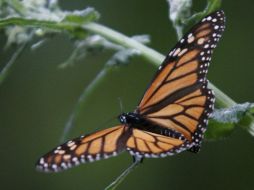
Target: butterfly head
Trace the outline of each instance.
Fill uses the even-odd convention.
[[[122,113],[122,114],[118,116],[119,121],[123,124],[135,124],[140,123],[141,119],[139,115],[135,113],[129,112],[131,113]]]
[[[122,114],[118,116],[119,121],[123,124],[128,124],[130,121],[129,117],[129,113],[122,113]]]

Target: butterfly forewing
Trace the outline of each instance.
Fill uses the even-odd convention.
[[[75,139],[69,141],[59,146],[48,153],[39,160],[37,164],[37,169],[44,171],[51,171],[55,172],[75,166],[81,163],[91,162],[102,159],[108,158],[117,155],[125,149],[125,145],[128,138],[129,138],[130,132],[127,131],[127,128],[122,125],[110,128],[99,131],[90,135],[82,136]]]
[[[155,123],[163,126],[167,128],[173,129],[181,133],[190,141],[192,141],[194,146],[198,146],[201,140],[207,125],[208,118],[214,106],[214,96],[212,91],[207,88],[207,81],[206,76],[212,53],[224,29],[224,24],[225,20],[223,11],[218,11],[206,17],[191,29],[176,45],[167,56],[145,93],[141,101],[137,110],[142,116]]]

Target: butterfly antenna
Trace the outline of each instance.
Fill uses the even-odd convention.
[[[122,99],[119,97],[118,96],[119,106],[120,104],[120,110],[122,114],[124,112],[123,107]]]

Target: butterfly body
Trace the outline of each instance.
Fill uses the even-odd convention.
[[[169,128],[166,128],[161,126],[146,119],[145,120],[145,116],[142,116],[139,112],[138,114],[138,110],[135,110],[135,112],[132,112],[124,113],[118,116],[119,121],[127,127],[131,128],[135,128],[141,130],[154,133],[163,135],[171,137],[178,138],[182,140],[186,140],[182,134]]]
[[[101,130],[91,134],[85,135],[69,141],[55,148],[40,158],[36,165],[39,170],[46,171],[57,172],[82,163],[90,162],[115,156],[126,150],[133,156],[141,158],[154,158],[163,157],[176,154],[186,150],[193,152],[198,152],[201,146],[201,143],[208,124],[208,120],[213,110],[215,99],[213,92],[207,87],[208,81],[206,76],[213,51],[224,29],[225,20],[223,11],[217,11],[204,18],[189,31],[176,45],[167,55],[148,87],[134,112],[123,113],[117,117],[121,124],[114,127]]]

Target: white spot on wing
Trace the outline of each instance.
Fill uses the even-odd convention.
[[[192,43],[195,39],[194,36],[190,36],[187,41],[188,43]]]
[[[200,45],[202,45],[205,41],[205,39],[203,38],[199,38],[201,39],[198,39],[197,43]]]
[[[215,18],[211,20],[213,21],[211,22],[217,22],[217,19]]]
[[[178,53],[182,50],[179,48],[177,49],[176,49],[173,55],[175,57],[177,54],[178,56]]]
[[[207,18],[208,21],[212,20],[212,17],[210,16],[208,17]]]
[[[215,25],[214,28],[216,30],[220,27],[217,25]]]
[[[182,50],[178,55],[179,56],[181,56],[189,50],[186,48]]]

